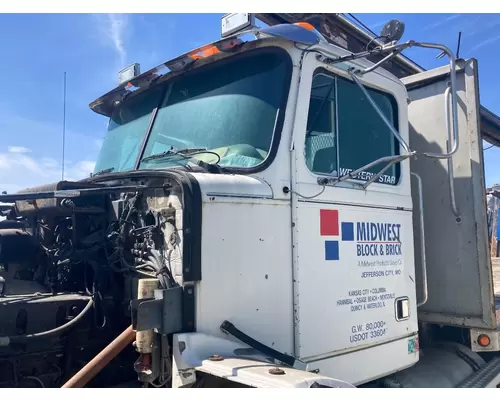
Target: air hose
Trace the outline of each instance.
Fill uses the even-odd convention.
[[[94,303],[93,298],[91,298],[87,304],[81,312],[74,318],[65,324],[51,330],[31,334],[11,336],[6,336],[0,337],[0,347],[4,347],[8,346],[12,344],[24,343],[28,341],[33,339],[42,338],[62,333],[72,327],[82,319],[90,309]]]

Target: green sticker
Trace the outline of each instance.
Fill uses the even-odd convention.
[[[418,337],[414,338],[412,338],[408,340],[408,354],[412,354],[418,352],[419,346],[418,341]]]

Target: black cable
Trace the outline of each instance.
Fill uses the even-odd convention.
[[[36,339],[54,335],[62,333],[72,327],[83,318],[90,309],[94,303],[93,297],[89,301],[81,312],[74,318],[65,324],[51,330],[31,334],[12,336],[6,336],[0,337],[0,347],[4,346],[8,346],[13,343],[24,343],[32,339]]]
[[[387,39],[387,37],[385,36],[375,36],[368,42],[365,48],[366,51],[368,51],[371,44],[373,42],[376,40],[381,39]],[[377,46],[372,50],[378,50],[380,47],[381,46]]]
[[[356,17],[351,13],[348,13],[348,15],[352,18],[368,31],[370,33],[375,36],[377,36],[377,34],[373,31]]]
[[[315,53],[319,55],[324,56],[324,54],[318,50],[313,49],[309,49],[311,46],[304,48],[299,47],[297,43],[295,42],[293,43],[295,48],[301,51],[303,51],[307,53]]]
[[[167,277],[163,274],[163,265],[159,264],[155,257],[152,255],[148,257],[149,262],[155,266],[155,272],[160,282],[162,287],[165,289],[169,289],[172,287],[171,283]]]
[[[166,272],[167,278],[167,280],[170,280],[170,284],[167,288],[171,288],[175,283],[172,272],[169,268],[165,266],[161,255],[159,251],[154,249],[149,250],[157,260],[160,266],[161,266],[160,271],[161,272]]]
[[[24,376],[20,379],[23,380],[31,380],[37,382],[40,387],[41,388],[45,388],[45,386],[40,378],[33,376]]]
[[[385,36],[381,36],[377,34],[361,21],[351,13],[348,13],[348,15],[352,18],[368,32],[374,36],[368,43],[366,47],[366,50],[368,50],[368,48],[373,41],[380,39],[387,39],[387,37]]]
[[[290,355],[282,353],[272,348],[271,348],[247,335],[238,329],[231,323],[226,320],[221,324],[220,328],[224,333],[229,334],[244,343],[262,353],[282,362],[287,365],[293,367],[297,359]]]
[[[495,145],[491,145],[488,147],[483,149],[483,151],[489,150],[490,149],[494,147],[495,147]]]

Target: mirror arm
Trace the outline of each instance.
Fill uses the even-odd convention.
[[[395,136],[399,143],[406,153],[412,153],[408,145],[399,133],[393,126],[372,98],[364,86],[359,80],[356,75],[353,69],[349,69],[348,72],[351,77],[356,84],[361,90],[373,108],[377,113],[394,136]]]
[[[322,186],[328,185],[333,186],[345,181],[349,179],[355,179],[356,175],[369,169],[379,164],[384,162],[388,162],[388,165],[386,166],[379,172],[367,182],[363,184],[359,184],[355,183],[355,185],[362,189],[364,189],[387,170],[393,164],[404,160],[414,155],[414,152],[408,154],[382,157],[354,171],[350,172],[345,175],[341,177],[332,178],[322,177],[317,178],[317,183]]]

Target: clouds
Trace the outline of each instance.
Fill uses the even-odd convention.
[[[62,167],[61,162],[62,148],[60,128],[57,123],[43,120],[34,120],[18,115],[5,104],[5,108],[0,107],[0,159],[0,192],[5,191],[12,193],[25,188],[58,181],[62,179]],[[94,136],[91,136],[68,129],[66,133],[66,146],[65,179],[76,180],[88,177],[93,170],[102,141]]]
[[[51,183],[61,180],[62,176],[62,171],[61,164],[57,159],[42,156],[43,152],[39,152],[35,150],[19,146],[9,146],[8,150],[4,152],[0,152],[0,191],[6,191],[10,194],[22,189],[46,183]],[[94,168],[95,162],[91,160],[83,160],[76,162],[69,160],[65,164],[65,180],[76,180],[88,177]]]
[[[164,58],[165,42],[170,43],[171,29],[170,17],[161,16],[116,14],[89,14],[78,17],[49,17],[45,16],[15,17],[15,23],[8,19],[10,31],[17,25],[22,25],[26,28],[17,32],[16,39],[6,51],[6,57],[14,61],[3,65],[4,75],[13,78],[6,81],[17,83],[3,92],[4,96],[0,101],[0,192],[5,190],[11,193],[26,188],[60,180],[62,169],[62,73],[68,72],[67,106],[66,110],[65,179],[76,180],[86,177],[92,172],[106,131],[107,119],[89,110],[88,103],[116,85],[116,73],[131,60],[152,63]],[[59,61],[45,65],[43,75],[40,69],[24,68],[25,64],[19,57],[18,49],[28,47],[32,53],[42,47],[47,60],[55,58]],[[51,27],[36,34],[28,30],[47,25]],[[169,22],[168,27],[164,27],[165,19]],[[26,83],[19,88],[19,82]]]
[[[124,65],[127,55],[127,51],[125,43],[128,30],[130,29],[129,16],[125,14],[106,14],[95,16],[95,20],[101,34],[100,37],[103,44],[113,48],[119,58],[121,65]]]
[[[8,152],[11,153],[27,153],[31,152],[31,150],[25,147],[19,146],[9,146],[8,148]]]
[[[500,35],[497,34],[500,23],[500,19],[498,15],[492,15],[487,19],[486,16],[478,16],[475,21],[471,22],[470,28],[463,33],[466,40],[465,44],[468,48],[468,52],[473,52],[485,46],[490,45],[500,40]]]
[[[463,16],[463,14],[453,14],[439,20],[434,23],[427,25],[423,27],[423,30],[429,30],[437,28],[447,24],[452,21]]]
[[[68,71],[68,102],[66,112],[66,133],[64,179],[76,180],[88,177],[93,170],[106,128],[104,124],[106,118],[96,115],[89,110],[87,104],[96,97],[115,85],[116,72],[123,67],[133,49],[133,43],[130,43],[130,34],[133,24],[130,16],[123,14],[86,15],[80,20],[71,20],[71,24],[81,27],[78,42],[63,37],[69,20],[53,19],[52,28],[54,32],[60,31],[63,43],[71,44],[75,48],[90,49],[86,52],[81,52],[77,63],[65,63],[56,71],[52,71],[44,76],[49,84],[37,86],[31,74],[11,75],[15,81],[21,78],[30,84],[20,92],[15,90],[5,96],[9,101],[0,100],[0,191],[12,193],[25,188],[58,181],[62,179],[62,107],[60,78],[63,71]],[[49,56],[63,47],[43,44]],[[23,47],[23,39],[19,39],[16,45]],[[84,56],[88,54],[93,54],[92,59]],[[33,40],[33,34],[26,40]]]
[[[114,14],[107,14],[109,27],[108,30],[108,34],[123,64],[126,56],[126,51],[124,43],[124,35],[128,22],[128,18],[126,15]]]
[[[480,41],[474,45],[474,46],[469,49],[469,52],[472,52],[480,48],[485,46],[496,42],[499,40],[500,40],[500,35],[495,35],[495,36],[487,38],[487,39]]]
[[[421,29],[424,31],[429,31],[429,34],[435,35],[440,38],[440,42],[449,41],[455,45],[456,43],[458,32],[462,32],[461,46],[463,55],[467,55],[467,57],[477,57],[477,50],[487,46],[491,46],[500,40],[500,35],[497,34],[500,23],[500,18],[498,14],[454,14],[450,15],[439,15],[437,20],[432,21],[432,23],[427,24]]]

